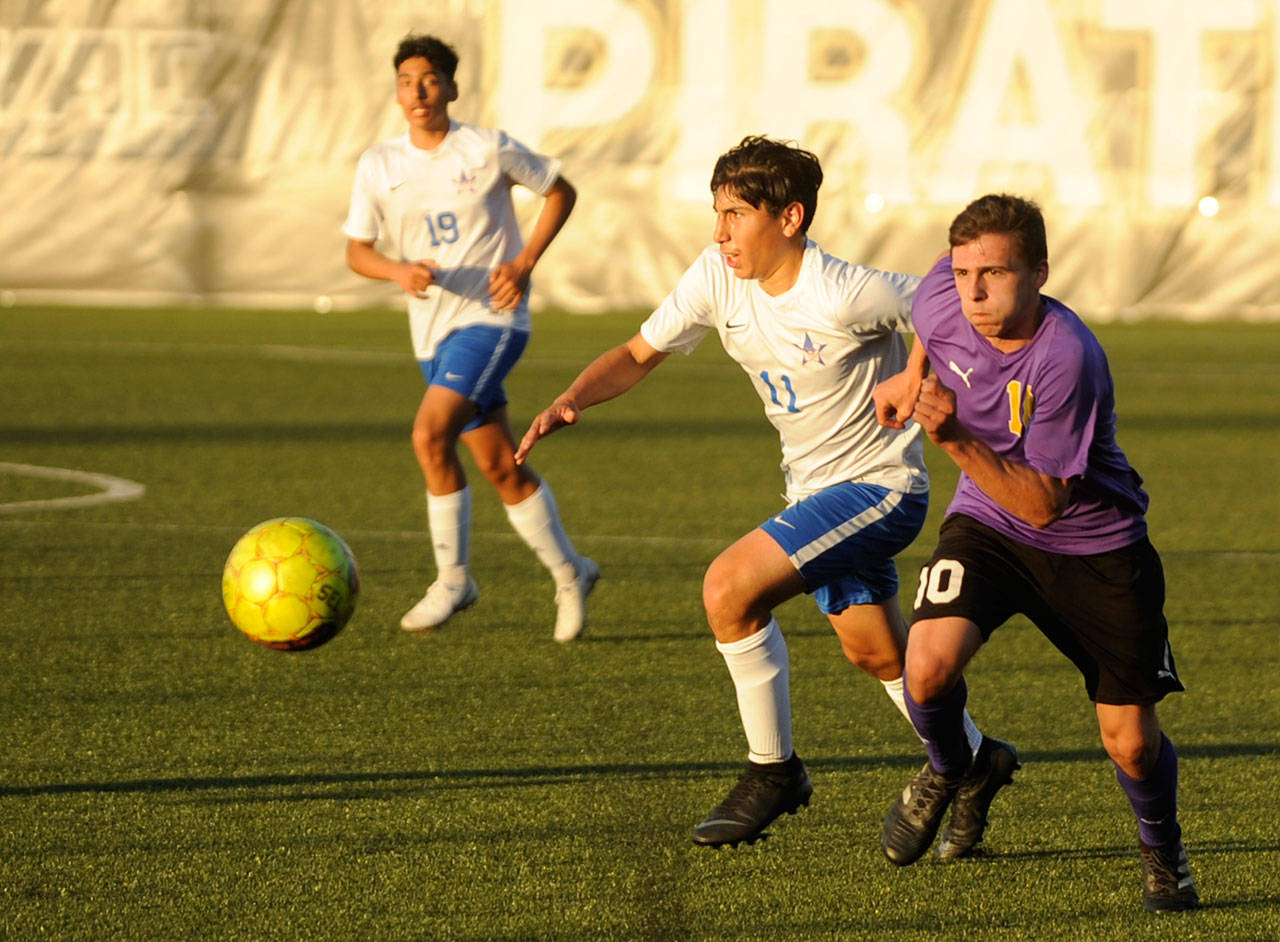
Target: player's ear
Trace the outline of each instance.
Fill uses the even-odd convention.
[[[804,206],[797,201],[789,204],[782,210],[781,217],[784,237],[791,238],[801,231],[804,223],[805,213]]]
[[[1049,273],[1049,264],[1047,259],[1041,261],[1036,267],[1035,271],[1036,283],[1036,288],[1038,292],[1047,281]]]

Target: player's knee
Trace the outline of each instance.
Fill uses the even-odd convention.
[[[537,489],[540,482],[530,469],[515,464],[513,459],[495,460],[477,461],[478,468],[481,473],[507,504],[517,503],[531,496]]]
[[[913,699],[920,703],[942,696],[950,690],[956,680],[951,664],[948,660],[938,657],[935,652],[927,649],[915,650],[909,645],[905,660],[905,673],[907,680],[908,689]]]
[[[897,651],[890,646],[883,645],[871,647],[842,640],[842,651],[846,659],[856,667],[876,677],[892,678],[902,675],[902,661]]]
[[[446,430],[435,426],[432,422],[419,421],[414,424],[411,435],[411,439],[414,451],[420,460],[428,461],[433,460],[441,460],[449,454],[452,444]]]
[[[1158,758],[1159,742],[1150,742],[1140,729],[1123,727],[1116,729],[1103,731],[1102,737],[1104,749],[1115,764],[1131,777],[1141,779],[1146,777],[1154,767]]]
[[[711,564],[704,577],[703,588],[703,603],[709,624],[719,641],[737,640],[738,629],[746,619],[748,612],[741,587],[730,568],[716,561]]]

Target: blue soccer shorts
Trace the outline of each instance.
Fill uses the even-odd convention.
[[[876,603],[892,598],[898,592],[898,579],[893,557],[911,544],[923,527],[928,507],[928,492],[907,493],[872,484],[848,482],[829,487],[792,505],[759,526],[782,547],[804,579],[821,612],[836,615],[852,605]]]
[[[529,339],[529,332],[488,325],[472,325],[452,332],[438,345],[432,358],[418,362],[428,385],[443,386],[453,390],[476,404],[478,413],[461,431],[468,432],[483,425],[489,413],[507,404],[503,382],[522,354]]]

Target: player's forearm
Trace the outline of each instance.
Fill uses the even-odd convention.
[[[1028,466],[1003,459],[981,441],[967,434],[954,440],[938,444],[984,493],[1003,508],[1036,528],[1046,527],[1058,519],[1066,508],[1069,494],[1069,482],[1039,472]]]
[[[563,178],[559,176],[546,196],[542,207],[524,247],[517,257],[517,261],[528,271],[532,269],[559,233],[570,215],[576,202],[576,189]]]
[[[376,250],[372,245],[351,240],[347,245],[346,257],[349,268],[356,273],[373,279],[394,281],[400,265]]]
[[[638,362],[627,344],[623,344],[602,354],[584,369],[559,398],[572,400],[580,410],[611,399],[626,392],[642,380],[657,364],[657,359],[644,363]]]
[[[913,338],[907,363],[903,371],[917,387],[928,373],[930,368],[930,361],[921,338],[917,334]]]

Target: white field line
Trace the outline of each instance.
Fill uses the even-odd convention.
[[[736,537],[689,537],[669,535],[603,534],[575,534],[575,541],[580,543],[660,546],[664,545],[704,547],[714,549],[727,547]],[[222,533],[233,539],[249,527],[248,523],[244,526],[147,522],[88,522],[78,523],[77,527],[148,532]],[[380,541],[429,543],[430,538],[424,523],[421,530],[378,530],[344,529],[341,534],[350,541]],[[472,531],[472,537],[503,542],[520,542],[519,538],[513,531]],[[0,527],[9,526],[33,527],[62,525],[49,520],[13,520],[0,523]],[[7,467],[0,463],[0,473]]]
[[[144,485],[124,479],[104,474],[79,470],[4,462],[0,462],[0,472],[38,478],[79,483],[101,488],[98,493],[60,498],[19,501],[0,504],[0,514],[7,514],[38,510],[79,508],[115,502],[140,499],[145,493],[146,489]]]
[[[290,362],[359,365],[400,365],[412,362],[412,353],[408,347],[398,351],[388,351],[273,344],[254,345],[182,342],[109,340],[0,340],[0,350],[51,350],[102,354],[166,356],[176,355],[197,356],[255,356],[262,359]],[[562,369],[586,366],[593,357],[585,355],[580,359],[531,355],[521,357],[521,363],[527,367]],[[739,369],[734,363],[716,361],[695,363],[685,365],[705,369]]]
[[[697,537],[655,534],[650,535],[587,533],[574,531],[574,542],[581,545],[609,544],[623,546],[676,546],[705,548],[713,551],[726,547],[736,539],[737,535]],[[229,525],[164,523],[158,522],[86,522],[77,523],[77,527],[146,532],[221,533],[233,540],[248,528]],[[1280,549],[1267,548],[1257,549],[1206,548],[1202,549],[1164,549],[1160,551],[1163,558],[1209,558],[1245,561],[1280,557]],[[430,543],[425,524],[421,530],[343,529],[341,535],[350,542],[365,541],[384,541],[418,543]],[[508,530],[493,531],[481,530],[472,532],[472,537],[501,542],[520,542],[520,537]],[[63,525],[49,520],[0,520],[0,529],[8,527],[34,527]]]

